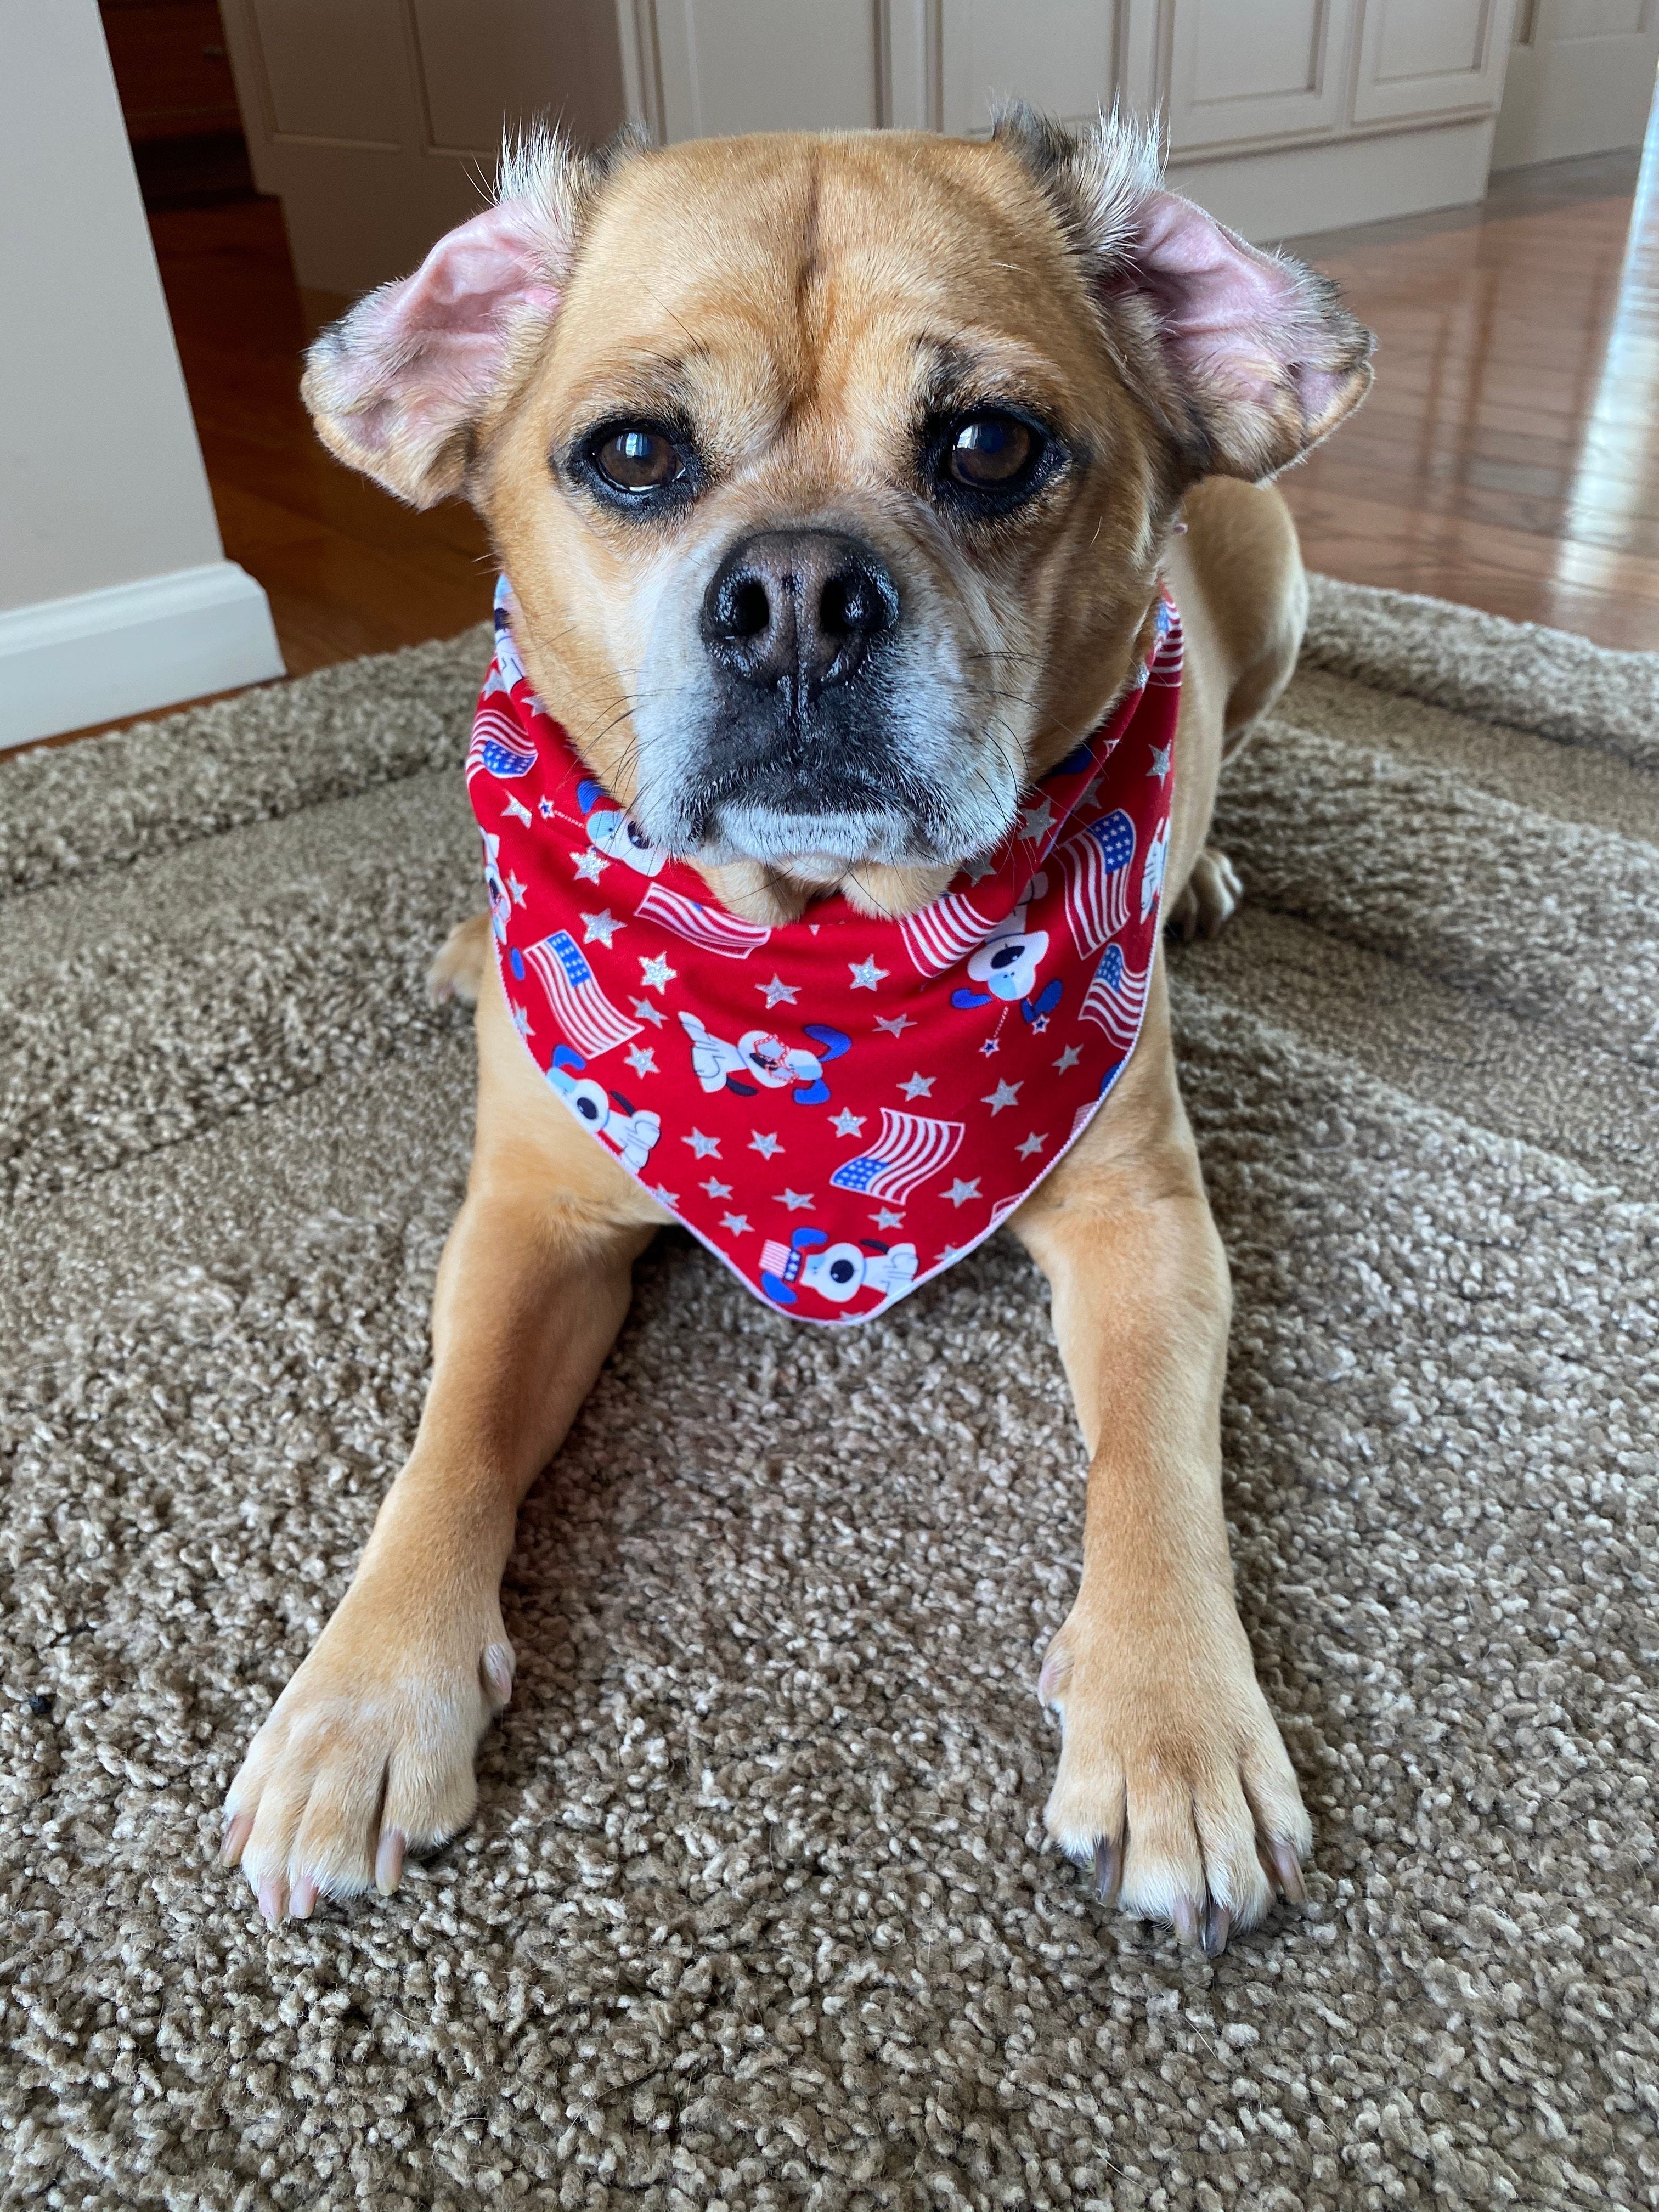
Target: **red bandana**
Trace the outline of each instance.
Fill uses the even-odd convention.
[[[805,919],[769,929],[726,913],[696,871],[653,847],[595,780],[531,690],[512,639],[506,583],[497,591],[495,650],[465,763],[471,799],[481,827],[497,958],[514,1024],[556,1095],[640,1182],[754,1291],[795,1318],[834,1323],[869,1318],[966,1254],[1011,1213],[1081,1133],[1127,1060],[1139,1031],[1159,926],[1182,660],[1179,616],[1163,599],[1152,661],[1108,720],[1036,787],[1003,845],[968,866],[929,908],[896,921],[870,920],[840,894],[812,904]]]

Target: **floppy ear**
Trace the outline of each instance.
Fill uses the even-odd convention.
[[[336,455],[416,507],[426,507],[463,488],[479,422],[513,362],[537,343],[554,318],[570,268],[580,210],[594,171],[559,137],[542,132],[506,156],[495,204],[439,240],[415,274],[369,293],[310,348],[301,392],[319,436]]]
[[[1114,349],[1139,392],[1173,433],[1184,474],[1224,473],[1258,480],[1278,472],[1326,436],[1363,398],[1371,382],[1372,334],[1343,307],[1334,283],[1291,258],[1258,250],[1191,202],[1163,188],[1154,129],[1109,118],[1079,137],[1018,110],[1000,119],[997,130],[1047,191],[1082,255]]]

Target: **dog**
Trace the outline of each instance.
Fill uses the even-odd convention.
[[[1219,928],[1238,898],[1237,878],[1206,840],[1219,767],[1289,681],[1305,618],[1306,588],[1290,514],[1269,480],[1336,428],[1370,386],[1371,339],[1317,275],[1249,246],[1163,185],[1152,135],[1113,120],[1078,133],[1015,109],[981,142],[893,133],[785,135],[582,156],[546,135],[509,151],[495,204],[437,244],[416,275],[370,294],[313,346],[302,389],[331,451],[417,507],[462,495],[483,515],[513,592],[512,653],[580,755],[596,854],[644,876],[685,862],[725,915],[784,932],[833,895],[870,917],[915,917],[1015,831],[1024,800],[1132,690],[1175,600],[1186,636],[1168,817],[1136,870],[1141,908],[1184,933]],[[632,1262],[672,1214],[586,1126],[617,1120],[638,1152],[650,1130],[571,1060],[560,1099],[526,1050],[483,915],[445,946],[434,988],[476,998],[479,1103],[471,1181],[434,1286],[433,1376],[417,1437],[332,1620],[258,1733],[228,1796],[223,1847],[271,1923],[400,1879],[405,1854],[447,1838],[473,1816],[475,1749],[514,1682],[498,1594],[520,1499],[557,1449],[628,1313]],[[1130,1057],[1072,1146],[1005,1218],[1051,1282],[1054,1324],[1090,1459],[1080,1584],[1036,1685],[1062,1724],[1046,1830],[1109,1904],[1164,1923],[1210,1954],[1303,1889],[1312,1830],[1236,1607],[1222,1502],[1219,1427],[1231,1286],[1176,1079],[1156,917]],[[785,1289],[917,1280],[915,1244],[830,1246],[830,1227],[793,1239],[786,1224],[768,1247]],[[1023,1045],[1049,948],[1023,934],[1024,908],[974,971],[1006,1037]],[[705,1084],[822,1083],[824,1043],[764,1053],[696,1039]],[[781,1106],[788,1134],[825,1125]]]

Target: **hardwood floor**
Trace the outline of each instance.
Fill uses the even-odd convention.
[[[1353,580],[1432,594],[1573,630],[1611,646],[1659,649],[1659,136],[1640,174],[1635,155],[1550,165],[1499,179],[1482,206],[1306,240],[1296,247],[1340,281],[1352,307],[1378,333],[1377,385],[1361,413],[1282,484],[1295,512],[1310,566]],[[300,358],[309,335],[344,303],[297,291],[275,201],[157,212],[151,225],[227,550],[266,587],[289,673],[456,631],[487,614],[492,579],[487,541],[471,510],[457,504],[416,514],[331,461],[316,443],[297,396]]]

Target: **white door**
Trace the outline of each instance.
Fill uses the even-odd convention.
[[[1646,130],[1659,63],[1659,0],[1520,0],[1505,93],[1493,151],[1493,169],[1639,146]]]

